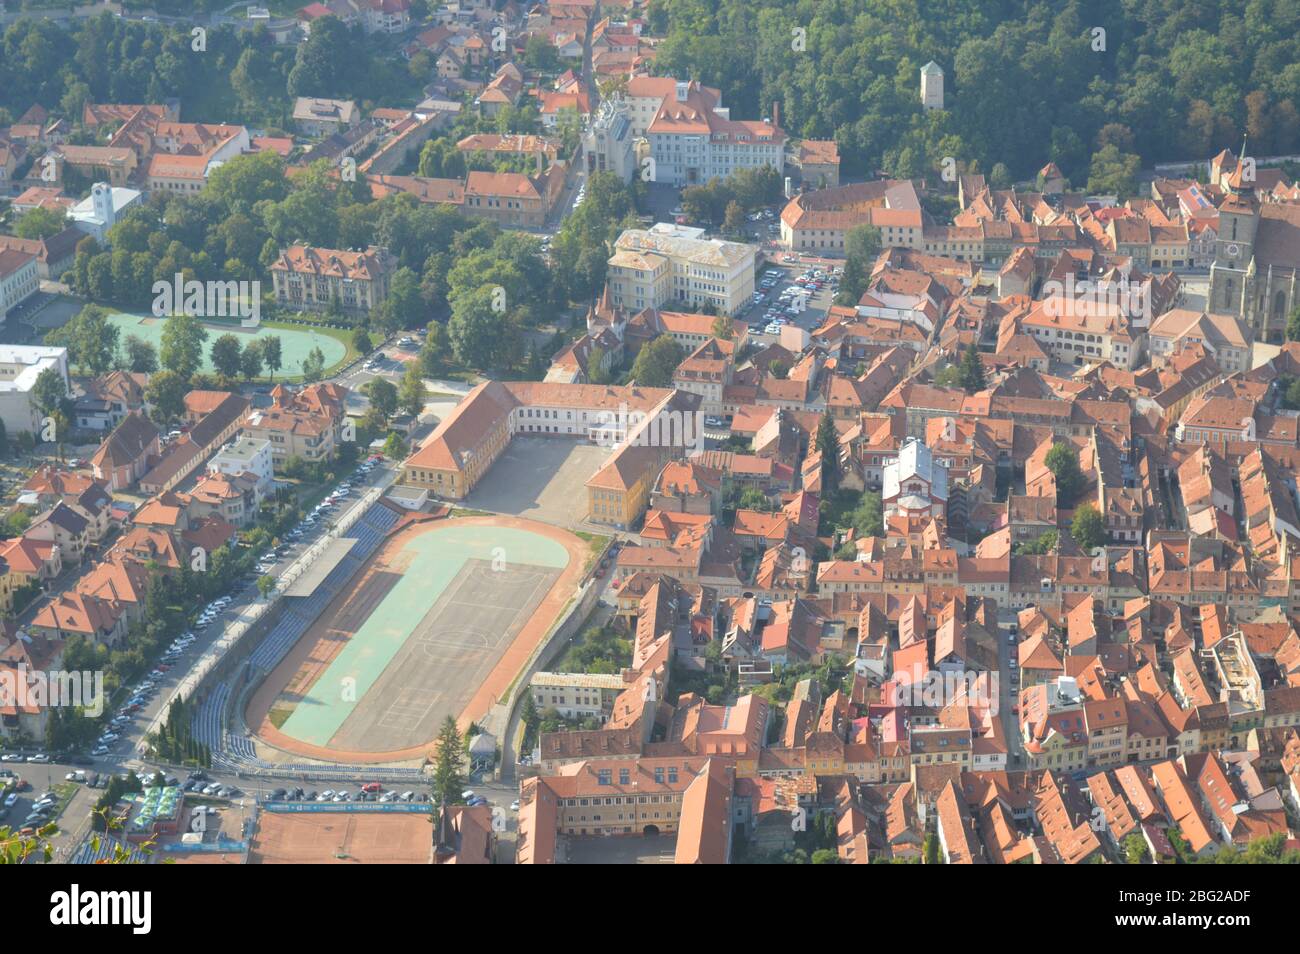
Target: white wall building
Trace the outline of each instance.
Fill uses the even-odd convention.
[[[769,166],[784,174],[785,133],[776,124],[764,121],[733,120],[710,91],[693,83],[676,82],[672,97],[665,97],[647,131],[653,165],[653,181],[671,184],[680,187],[703,184],[714,178],[725,178],[740,169]]]
[[[254,474],[258,482],[257,489],[259,496],[264,497],[269,493],[273,482],[272,444],[269,440],[245,435],[222,448],[208,463],[207,468],[209,472],[216,472],[234,476],[245,472]]]
[[[41,429],[41,414],[32,404],[31,391],[41,373],[47,368],[54,367],[68,386],[67,349],[62,347],[6,345],[0,345],[0,417],[10,437],[24,431],[39,436]]]
[[[39,288],[38,258],[34,255],[20,250],[0,248],[0,326],[4,323],[8,312],[34,294]]]
[[[628,229],[620,235],[609,263],[607,279],[614,304],[632,312],[661,307],[672,302],[683,302],[690,306],[713,305],[719,313],[733,316],[749,305],[754,289],[754,275],[757,246],[702,238],[703,230],[684,228],[660,222],[648,230]]]
[[[97,182],[92,187],[90,195],[73,206],[68,216],[74,226],[94,237],[102,246],[105,242],[107,233],[127,209],[143,200],[141,191],[128,188],[111,186],[107,183]]]

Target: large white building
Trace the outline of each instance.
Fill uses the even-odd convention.
[[[0,248],[0,325],[3,325],[9,310],[20,304],[36,292],[39,288],[38,260],[36,255],[21,250],[9,248]]]
[[[654,181],[681,187],[703,184],[714,178],[726,178],[738,170],[770,166],[780,173],[784,171],[785,133],[777,124],[765,121],[732,120],[713,91],[690,82],[675,82],[672,95],[664,98],[647,130]]]
[[[697,308],[711,304],[718,314],[734,315],[750,304],[753,289],[757,246],[703,238],[703,230],[660,223],[649,229],[628,229],[620,235],[608,264],[607,281],[613,305],[634,312],[678,302]]]
[[[0,417],[9,436],[25,431],[40,436],[42,415],[32,402],[30,393],[41,373],[48,368],[55,368],[68,386],[67,349],[63,347],[0,345]]]

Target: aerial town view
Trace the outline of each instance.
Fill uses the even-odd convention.
[[[0,0],[0,858],[63,886],[51,923],[97,924],[87,865],[135,867],[160,891],[201,884],[157,866],[547,864],[1244,866],[1300,863],[1300,8],[1299,0],[449,0]],[[1186,902],[1169,873],[1131,871],[1121,884]],[[1237,924],[1214,897],[1190,917]]]

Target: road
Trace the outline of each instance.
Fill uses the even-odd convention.
[[[9,762],[2,764],[32,785],[32,792],[21,793],[6,820],[19,823],[27,816],[32,802],[64,780],[67,773],[77,769],[106,775],[157,770],[144,760],[147,734],[162,720],[173,696],[197,678],[196,669],[213,663],[229,647],[222,643],[230,625],[247,619],[251,610],[263,602],[254,584],[248,578],[233,591],[234,599],[208,627],[194,627],[195,641],[158,679],[145,705],[120,728],[121,737],[111,745],[105,755],[83,758],[84,765],[61,761],[47,763]],[[60,832],[54,839],[57,860],[66,860],[89,829],[89,813],[97,796],[88,790],[78,793],[61,817]],[[315,526],[281,555],[269,575],[277,576],[315,542],[349,509],[345,507],[317,521]],[[348,498],[350,508],[358,506],[366,488],[387,483],[392,469],[383,465],[372,470],[357,492]],[[247,783],[231,773],[211,772],[212,779],[243,788]],[[106,710],[116,710],[126,695],[120,692],[115,705],[106,706]],[[274,780],[265,780],[260,784],[274,786]]]
[[[1011,626],[1016,625],[1017,612],[1005,608],[999,614],[998,648],[999,670],[998,689],[999,695],[998,712],[1002,719],[1008,754],[1007,771],[1021,770],[1025,767],[1023,744],[1019,727],[1019,716],[1012,708],[1018,704],[1019,673],[1018,666],[1018,638],[1013,642],[1010,638]],[[1016,665],[1012,661],[1013,646],[1017,651]]]

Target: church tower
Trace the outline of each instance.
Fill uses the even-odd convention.
[[[1254,166],[1246,161],[1245,139],[1235,168],[1224,178],[1226,195],[1219,209],[1219,220],[1214,262],[1211,271],[1209,310],[1245,318],[1247,283],[1252,266],[1255,238],[1260,212],[1260,205],[1250,171]]]

